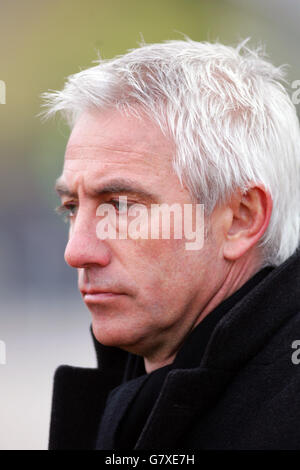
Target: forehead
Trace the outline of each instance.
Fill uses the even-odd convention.
[[[103,111],[89,111],[82,114],[73,129],[66,150],[65,161],[69,166],[73,163],[79,168],[96,168],[104,170],[110,165],[125,166],[131,171],[136,167],[156,172],[162,170],[171,170],[174,147],[169,139],[164,135],[157,125],[145,116],[141,117],[130,116],[112,109]]]

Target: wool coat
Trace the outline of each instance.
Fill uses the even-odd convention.
[[[300,253],[298,249],[295,254],[275,269],[227,312],[215,326],[198,367],[171,370],[167,375],[154,406],[136,443],[135,449],[170,450],[181,449],[220,449],[225,450],[300,449],[300,358],[297,354],[297,347],[300,348]],[[81,368],[64,365],[57,369],[54,379],[49,445],[49,449],[95,449],[101,420],[109,392],[121,384],[128,353],[117,348],[102,345],[94,339],[98,368]]]

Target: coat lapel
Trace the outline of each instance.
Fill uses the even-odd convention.
[[[162,390],[154,408],[138,441],[135,449],[167,449],[174,448],[182,437],[195,421],[200,419],[202,414],[212,405],[225,386],[231,376],[230,372],[219,371],[215,371],[203,368],[197,368],[195,369],[184,369],[171,371],[168,375]]]
[[[144,375],[132,381],[132,380],[114,389],[113,390],[108,397],[103,415],[101,421],[97,439],[96,448],[98,450],[102,450],[113,449],[115,445],[115,435],[118,427],[132,401],[147,378],[148,376]]]

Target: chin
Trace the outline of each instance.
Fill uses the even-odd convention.
[[[132,352],[136,350],[135,346],[139,341],[135,334],[133,334],[134,330],[128,331],[128,329],[125,330],[120,327],[120,323],[118,321],[118,326],[114,326],[111,321],[109,325],[105,325],[104,322],[92,321],[92,327],[93,333],[98,342],[105,346],[118,347],[127,351]]]

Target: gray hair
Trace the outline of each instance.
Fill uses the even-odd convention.
[[[266,60],[262,48],[250,49],[243,40],[237,47],[230,47],[217,43],[197,42],[187,39],[179,41],[170,41],[160,44],[143,45],[111,60],[98,60],[97,65],[70,76],[62,91],[51,91],[42,95],[45,100],[45,118],[60,111],[72,128],[83,110],[113,108],[140,116],[139,109],[156,122],[164,133],[172,138],[176,149],[172,164],[182,184],[183,180],[195,200],[205,204],[206,214],[210,215],[216,204],[223,202],[239,187],[245,193],[252,183],[262,183],[270,193],[273,201],[273,209],[269,225],[258,246],[262,248],[263,265],[280,265],[298,248],[300,231],[300,185],[299,124],[295,108],[283,85],[285,74],[283,67],[276,67]]]

